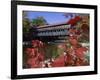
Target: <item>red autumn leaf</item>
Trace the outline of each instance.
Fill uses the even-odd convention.
[[[32,40],[32,43],[31,43],[33,47],[38,47],[42,48],[44,45],[42,41],[36,40]]]
[[[69,24],[72,26],[74,26],[77,22],[81,20],[82,19],[78,16],[77,16],[73,19],[71,19],[66,23]]]
[[[77,16],[73,19],[76,21],[80,21],[81,20],[80,16]]]
[[[30,58],[32,59],[28,59],[27,64],[27,66],[28,64],[30,68],[34,68],[39,67],[38,63],[40,62],[35,58]]]
[[[74,61],[73,60],[73,56],[69,54],[71,54],[72,53],[65,55],[67,56],[66,60],[66,64],[69,65],[73,65]]]
[[[31,48],[27,48],[26,51],[27,55],[28,54],[31,52]]]
[[[38,59],[39,61],[43,61],[44,60],[44,56],[43,53],[38,53]]]
[[[33,47],[38,47],[39,45],[39,41],[37,40],[32,40],[32,42],[31,43]]]
[[[73,19],[70,20],[66,23],[69,24],[72,26],[74,26],[76,23],[77,22]]]
[[[65,64],[64,58],[65,60],[64,55],[61,55],[61,56],[54,60],[53,64],[52,62],[52,67],[63,67]]]
[[[79,59],[80,57],[80,59],[85,57],[84,51],[85,53],[87,50],[87,48],[83,47],[79,48],[76,50],[75,56],[76,55]]]
[[[72,45],[77,45],[78,43],[77,37],[76,36],[73,36],[69,37],[69,40]]]
[[[77,59],[75,64],[76,66],[80,66],[83,65],[83,60],[79,59]]]
[[[28,57],[35,57],[37,54],[37,49],[33,48],[30,48],[26,49],[26,50]]]

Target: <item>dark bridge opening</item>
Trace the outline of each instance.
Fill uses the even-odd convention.
[[[64,23],[63,24],[49,25],[48,25],[41,27],[30,27],[32,28],[28,31],[30,32],[24,35],[23,36],[23,44],[27,45],[30,44],[31,41],[33,40],[37,40],[41,41],[45,43],[61,43],[65,42],[66,38],[67,40],[68,35],[68,31],[70,27],[71,26]]]

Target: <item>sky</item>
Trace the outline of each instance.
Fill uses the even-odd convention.
[[[56,12],[37,12],[31,11],[27,11],[27,17],[31,20],[39,16],[40,16],[44,17],[48,24],[52,24],[56,23],[67,22],[70,18],[71,17],[66,18],[64,15],[64,13]]]

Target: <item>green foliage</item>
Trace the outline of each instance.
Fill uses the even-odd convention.
[[[25,33],[29,31],[30,25],[30,20],[28,18],[24,18],[23,21],[23,32]]]
[[[45,51],[46,55],[45,53],[46,59],[51,58],[57,58],[55,57],[59,56],[57,48],[57,45],[53,44],[47,44]]]
[[[26,19],[23,19],[23,27],[29,27],[30,25],[30,20],[28,18],[24,18]]]
[[[43,17],[39,16],[40,17],[36,17],[36,18],[32,20],[32,25],[35,26],[42,26],[47,24],[47,22]]]
[[[27,33],[28,32],[30,27],[30,23],[31,23],[27,16],[27,12],[24,11],[23,14],[23,33]]]
[[[39,16],[34,19],[33,18],[31,22],[30,19],[28,17],[28,13],[25,11],[23,11],[23,33],[28,33],[31,26],[42,26],[47,24],[47,21],[41,16]]]

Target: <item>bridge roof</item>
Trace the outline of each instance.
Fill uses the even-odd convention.
[[[37,27],[37,29],[50,27],[54,27],[62,25],[70,25],[66,23],[68,22],[61,22],[63,23],[58,23],[47,25]]]
[[[40,26],[36,27],[38,29],[48,28],[53,27],[51,28],[63,25],[69,25],[73,26],[82,19],[81,18],[80,16],[76,16],[75,18],[71,19],[67,22],[64,22],[52,24]]]

